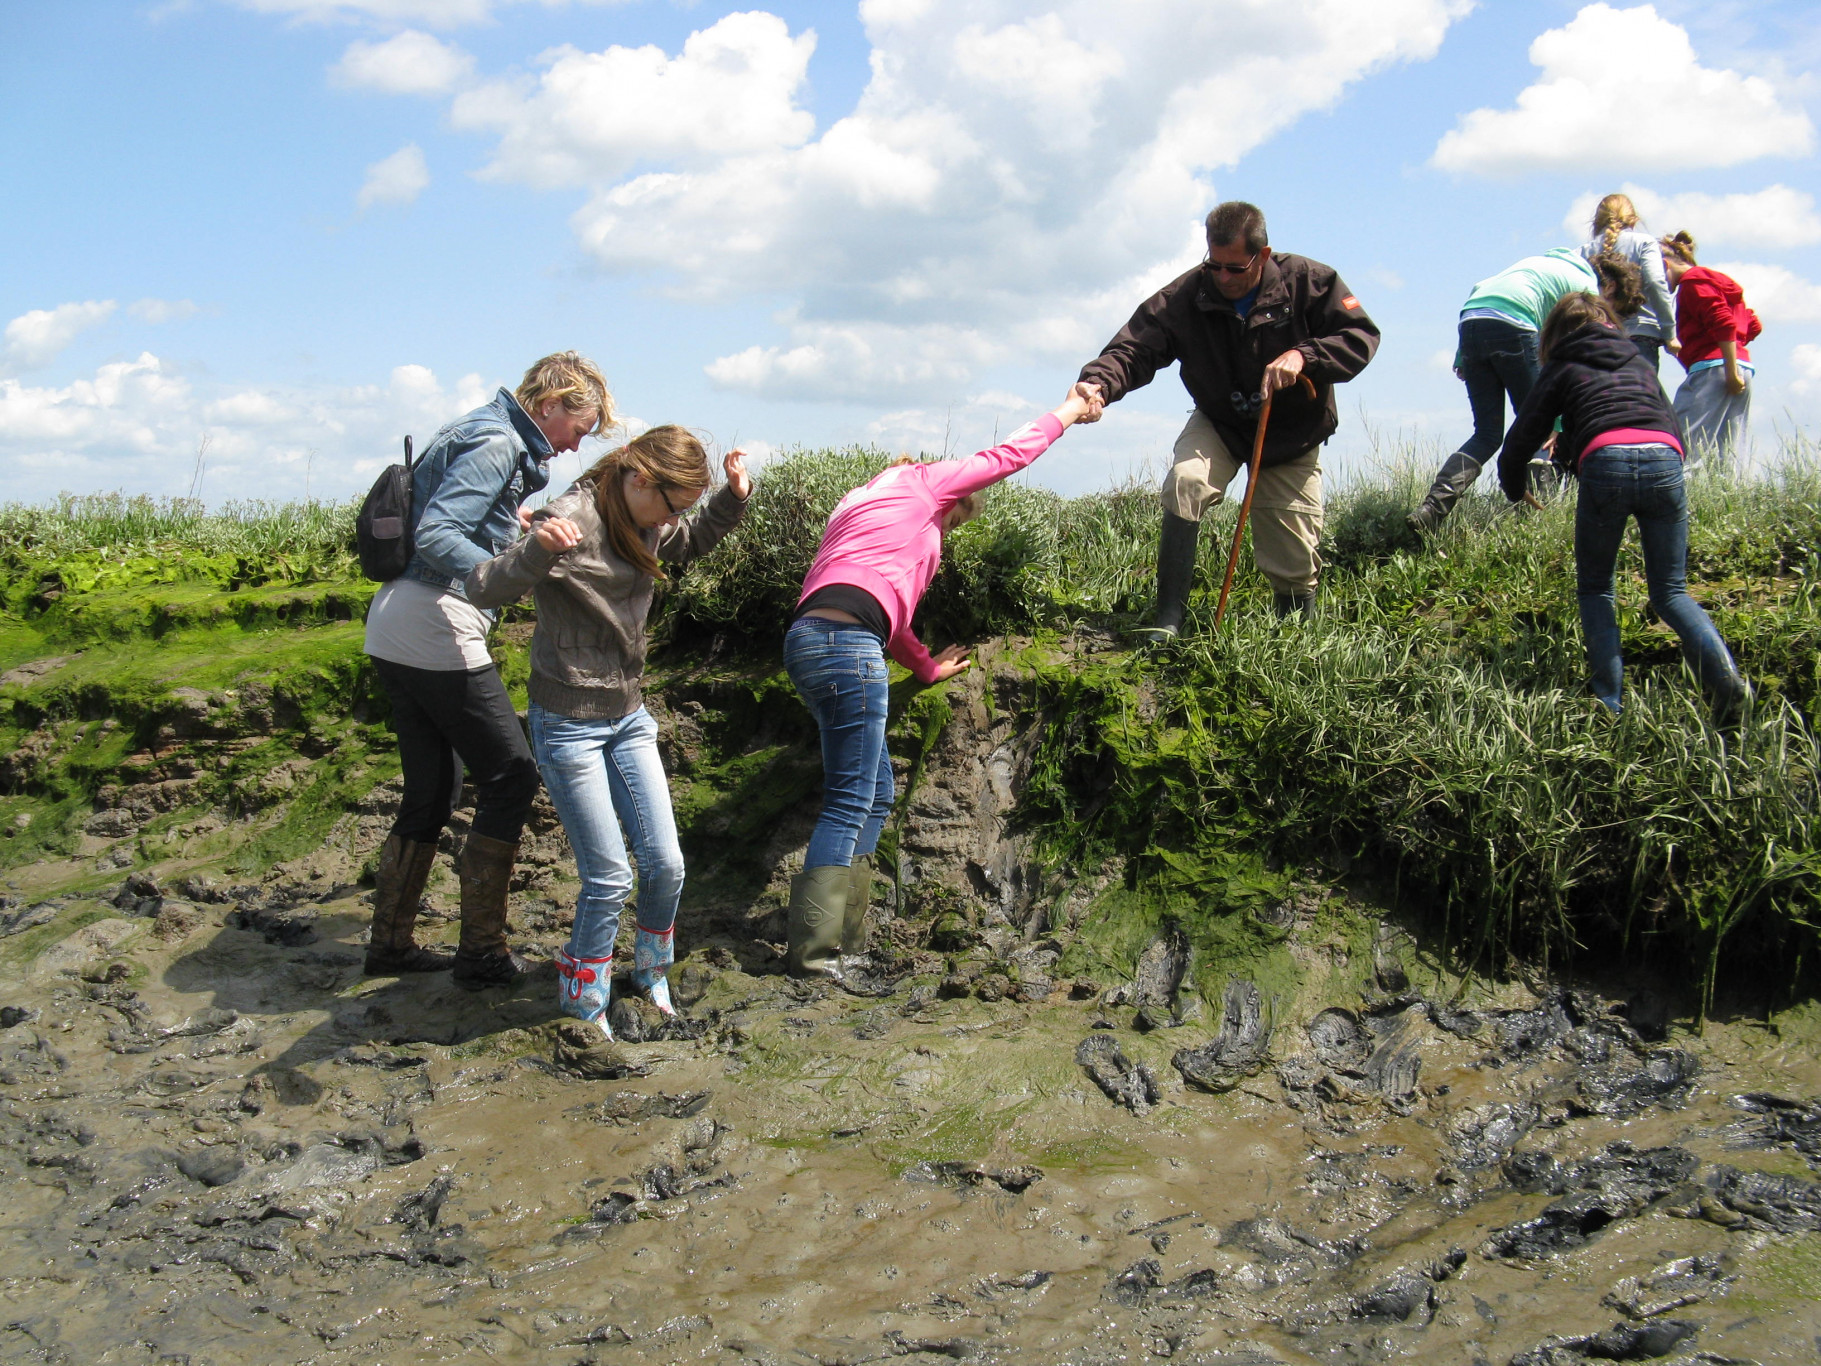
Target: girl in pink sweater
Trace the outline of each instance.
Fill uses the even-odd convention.
[[[824,805],[807,850],[804,871],[792,881],[786,969],[794,976],[839,975],[840,955],[862,953],[876,844],[896,794],[885,736],[888,704],[886,651],[925,684],[943,680],[968,667],[965,648],[955,644],[931,655],[912,630],[912,616],[939,566],[943,534],[978,514],[980,492],[1032,463],[1074,422],[1097,420],[1101,405],[1077,384],[1057,410],[1016,431],[1004,444],[960,460],[929,463],[899,462],[844,498],[830,517],[785,642],[786,668],[819,727],[824,763]]]

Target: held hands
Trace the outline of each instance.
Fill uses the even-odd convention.
[[[1105,404],[1103,393],[1098,385],[1079,381],[1071,389],[1063,403],[1052,412],[1065,427],[1078,423],[1090,423],[1098,421],[1104,412]]]
[[[752,490],[752,481],[744,462],[744,452],[736,449],[727,453],[723,462],[723,469],[727,479],[729,489],[737,499],[744,501],[748,499]]]
[[[966,647],[959,645],[951,645],[933,655],[932,660],[935,666],[936,681],[940,682],[953,677],[969,667],[970,662],[966,655]]]
[[[1265,369],[1263,379],[1264,392],[1268,395],[1295,385],[1303,372],[1305,362],[1303,354],[1298,349],[1290,349],[1278,356]]]
[[[538,522],[532,532],[544,550],[557,555],[565,554],[579,544],[581,537],[579,527],[567,518],[551,517]]]

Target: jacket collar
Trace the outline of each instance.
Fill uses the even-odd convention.
[[[1278,257],[1274,254],[1264,262],[1256,295],[1248,317],[1256,316],[1260,308],[1280,302],[1287,297],[1288,287],[1283,272],[1278,268]],[[1205,264],[1198,268],[1197,305],[1202,311],[1234,313],[1232,302],[1219,292]]]
[[[533,460],[540,464],[547,462],[554,457],[554,451],[549,441],[510,391],[503,386],[499,389],[495,402],[501,408],[525,443]]]

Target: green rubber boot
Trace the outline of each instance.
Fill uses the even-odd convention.
[[[792,879],[787,921],[786,973],[794,977],[836,976],[839,972],[839,957],[851,869],[839,866],[823,866],[805,870]]]
[[[871,900],[875,877],[875,855],[856,857],[851,867],[846,897],[840,948],[843,955],[857,955],[865,953],[867,948],[867,931],[866,918]]]

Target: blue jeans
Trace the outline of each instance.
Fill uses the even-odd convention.
[[[1537,333],[1501,319],[1480,317],[1461,320],[1459,327],[1458,372],[1466,386],[1474,420],[1474,432],[1444,462],[1424,500],[1441,516],[1446,516],[1473,485],[1485,465],[1500,450],[1505,434],[1505,397],[1509,393],[1514,416],[1534,386],[1539,373]]]
[[[1460,374],[1467,388],[1475,430],[1459,449],[1483,466],[1499,451],[1505,435],[1505,398],[1509,394],[1513,416],[1522,406],[1539,376],[1538,333],[1497,318],[1469,318],[1459,324]]]
[[[801,617],[790,627],[783,650],[787,671],[819,727],[824,768],[824,803],[808,847],[804,867],[850,866],[855,858],[873,853],[895,797],[894,776],[885,740],[889,700],[887,668],[882,644],[874,634],[856,625],[815,617]]]
[[[1673,448],[1660,444],[1606,446],[1582,457],[1579,472],[1580,488],[1575,531],[1577,593],[1592,692],[1615,714],[1622,708],[1622,661],[1614,595],[1614,572],[1628,517],[1637,519],[1651,605],[1680,638],[1685,659],[1719,709],[1736,702],[1745,689],[1730,653],[1705,611],[1686,593],[1687,507],[1681,458]]]
[[[622,909],[634,886],[621,826],[625,827],[638,868],[638,928],[660,936],[672,930],[685,873],[666,776],[656,746],[657,724],[643,707],[616,720],[569,719],[532,704],[528,711],[533,748],[547,788],[575,854],[582,884],[567,952],[575,959],[598,960],[612,956]]]

